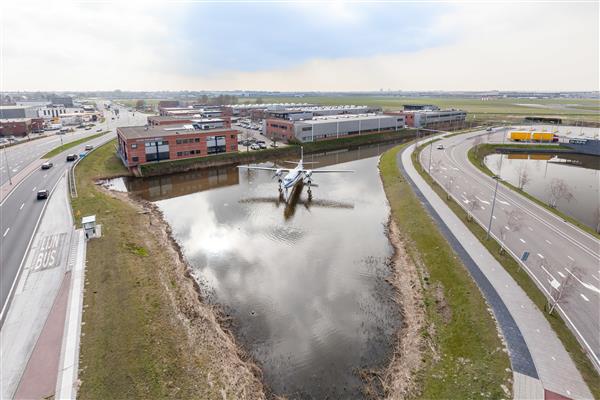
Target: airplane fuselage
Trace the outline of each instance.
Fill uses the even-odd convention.
[[[299,162],[297,166],[293,169],[288,172],[282,181],[282,189],[289,190],[301,181],[303,177],[303,167],[302,162]]]

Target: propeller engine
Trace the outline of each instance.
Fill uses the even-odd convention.
[[[272,177],[272,179],[276,177],[278,177],[280,181],[281,179],[281,177],[283,173],[283,170],[281,169],[277,169]]]

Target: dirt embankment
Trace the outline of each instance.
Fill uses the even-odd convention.
[[[160,210],[150,202],[134,200],[126,194],[103,189],[106,193],[130,204],[139,210],[141,218],[147,218],[148,228],[147,232],[141,232],[139,238],[147,248],[156,248],[171,261],[160,266],[158,273],[163,287],[172,308],[172,322],[184,328],[186,342],[180,344],[195,358],[208,359],[206,364],[210,365],[210,371],[204,371],[209,387],[214,387],[222,399],[266,399],[261,371],[237,344],[232,334],[226,327],[225,319],[216,308],[203,302],[199,286],[191,274],[191,270],[184,258],[179,246],[172,236],[170,226],[166,223]]]
[[[392,358],[381,378],[386,399],[405,399],[413,396],[419,390],[415,375],[423,367],[423,356],[424,350],[427,344],[422,332],[427,327],[421,282],[418,268],[406,251],[406,242],[402,237],[394,220],[390,217],[387,230],[389,239],[394,249],[392,260],[392,272],[388,280],[395,289],[395,301],[401,308],[403,320],[403,325],[397,335]]]

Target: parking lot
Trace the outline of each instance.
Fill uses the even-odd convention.
[[[251,146],[255,144],[265,143],[263,148],[272,148],[273,141],[262,134],[262,122],[256,123],[254,122],[249,125],[259,129],[249,128],[241,124],[247,121],[246,125],[248,126],[249,120],[243,119],[232,125],[234,128],[240,131],[238,142],[239,151],[259,150],[256,148],[252,149]],[[277,142],[276,147],[284,147],[288,146],[286,143]]]

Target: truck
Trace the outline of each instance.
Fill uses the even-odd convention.
[[[525,131],[514,131],[510,132],[510,139],[514,141],[529,141],[531,138],[531,132]]]
[[[555,140],[555,135],[554,133],[546,132],[534,132],[532,137],[533,141],[544,142],[554,142]]]

